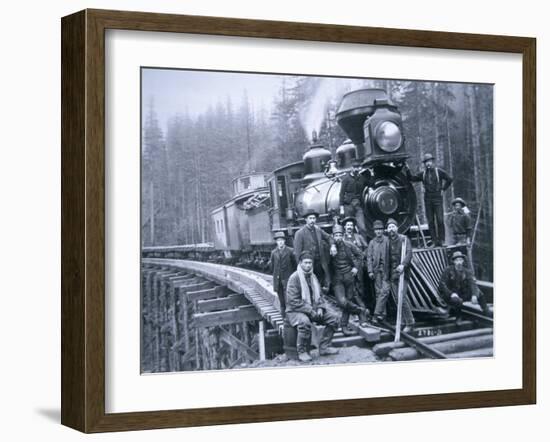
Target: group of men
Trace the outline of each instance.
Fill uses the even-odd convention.
[[[330,235],[316,225],[319,214],[313,211],[305,214],[306,224],[295,233],[293,249],[287,246],[284,232],[275,232],[276,247],[271,254],[270,264],[273,277],[273,286],[278,295],[282,314],[286,321],[297,330],[297,350],[299,359],[304,362],[311,361],[308,351],[313,323],[325,325],[319,346],[320,356],[334,354],[338,351],[330,346],[335,330],[341,327],[343,333],[347,335],[354,333],[349,327],[349,315],[357,315],[361,323],[370,318],[375,324],[385,321],[387,302],[391,293],[397,305],[398,293],[402,293],[402,324],[404,332],[410,332],[415,322],[407,296],[407,284],[412,258],[412,247],[408,237],[398,233],[398,223],[391,218],[384,224],[380,219],[373,223],[374,237],[368,244],[365,238],[365,223],[361,201],[361,193],[368,180],[360,172],[359,164],[355,162],[352,169],[342,180],[340,199],[342,207],[341,214],[346,216],[341,225],[335,224]],[[452,181],[450,175],[433,166],[433,157],[429,154],[424,157],[425,171],[416,175],[405,169],[410,181],[420,181],[424,183],[426,213],[434,245],[442,245],[444,236],[442,192],[448,188]],[[488,311],[482,293],[478,292],[472,272],[464,265],[465,257],[460,251],[452,254],[452,264],[442,273],[439,290],[450,307],[451,313],[460,318],[461,304],[476,297],[483,310]],[[458,197],[453,202],[453,212],[449,218],[454,244],[468,244],[470,240],[471,224],[464,200]],[[342,312],[340,317],[327,303],[324,298],[330,287]],[[374,300],[365,299],[367,285],[374,287]],[[367,304],[375,308],[371,317]]]

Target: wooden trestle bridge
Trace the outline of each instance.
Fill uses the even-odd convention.
[[[162,259],[142,259],[142,335],[142,371],[149,372],[232,368],[248,361],[265,359],[266,321],[271,327],[271,334],[278,334],[283,325],[283,319],[279,311],[278,302],[266,276],[245,270],[223,265],[184,260]]]
[[[165,251],[170,258],[157,257],[163,251],[155,247],[155,257],[143,257],[142,262],[142,318],[141,365],[143,373],[228,369],[245,366],[251,362],[264,360],[282,352],[283,321],[277,296],[273,290],[270,275],[246,269],[214,263],[175,258],[172,251]],[[470,318],[459,327],[452,320],[419,325],[411,336],[403,334],[403,343],[393,345],[391,327],[379,328],[371,326],[361,326],[356,322],[351,323],[357,334],[344,337],[340,331],[334,335],[333,345],[341,347],[354,346],[371,348],[382,359],[403,359],[492,356],[492,319],[483,317],[474,307],[469,312]],[[441,302],[434,287],[439,273],[444,267],[446,259],[441,249],[427,253],[423,251],[414,254],[413,276],[409,296],[414,311],[418,313],[436,311],[440,308]],[[314,327],[312,341],[316,344],[322,330]]]

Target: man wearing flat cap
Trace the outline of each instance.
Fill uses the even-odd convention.
[[[445,231],[443,209],[443,197],[442,193],[448,189],[453,180],[444,170],[434,166],[434,158],[430,153],[426,153],[423,158],[424,167],[424,171],[412,175],[407,165],[405,169],[408,179],[412,182],[422,182],[424,187],[424,199],[425,213],[428,223],[433,243],[436,246],[442,246],[445,236]]]
[[[294,254],[294,250],[286,245],[286,237],[284,232],[280,231],[274,233],[274,238],[276,242],[276,248],[272,250],[269,262],[269,266],[273,277],[273,289],[278,294],[281,310],[282,317],[285,317],[286,302],[285,301],[285,292],[289,277],[296,269],[296,260]]]
[[[356,280],[359,275],[359,270],[362,265],[363,256],[359,249],[351,243],[344,241],[343,237],[344,233],[344,228],[337,224],[333,226],[333,235],[337,251],[337,253],[331,258],[333,290],[338,304],[342,311],[341,323],[342,331],[345,335],[349,335],[353,333],[348,327],[350,313],[359,315],[362,322],[366,321],[368,316],[368,312],[356,289]]]
[[[308,251],[312,254],[314,263],[313,271],[322,285],[323,291],[326,293],[330,284],[329,259],[326,252],[326,248],[330,248],[330,255],[337,253],[332,236],[327,233],[317,226],[316,223],[319,214],[313,210],[305,213],[304,216],[306,224],[295,233],[294,242],[294,253],[297,261],[303,251]]]
[[[297,331],[297,340],[296,344],[299,360],[303,362],[310,362],[312,359],[308,351],[311,338],[312,323],[325,325],[319,345],[319,356],[335,355],[338,351],[330,346],[334,332],[338,327],[338,317],[327,305],[323,298],[319,281],[313,271],[314,258],[310,251],[305,251],[300,254],[297,270],[290,276],[286,291],[286,318],[291,326],[296,327]]]
[[[469,245],[471,240],[472,226],[470,215],[465,211],[466,203],[462,198],[458,197],[452,201],[453,211],[448,217],[448,222],[453,238],[453,245]]]
[[[465,265],[466,256],[461,251],[455,251],[452,256],[452,264],[447,267],[442,273],[439,285],[439,291],[444,300],[449,304],[449,313],[455,317],[458,322],[461,320],[462,304],[469,301],[477,301],[485,314],[490,316],[490,312],[483,294],[478,288],[473,273]]]
[[[375,297],[374,321],[381,321],[386,319],[386,310],[387,300],[390,292],[389,273],[389,240],[384,234],[384,224],[380,219],[373,222],[373,228],[375,236],[369,243],[367,250],[367,269],[369,278],[374,282]]]
[[[342,178],[340,190],[340,213],[346,217],[355,217],[357,227],[361,236],[366,236],[365,218],[361,201],[363,192],[368,183],[367,177],[363,174],[361,174],[361,161],[357,159],[354,159],[352,165],[352,169]]]
[[[402,318],[405,332],[409,332],[415,323],[414,319],[407,295],[407,290],[409,275],[409,271],[412,259],[412,247],[408,237],[398,233],[398,223],[392,217],[386,221],[386,228],[388,232],[388,238],[389,250],[388,254],[389,274],[389,281],[392,294],[397,305],[398,299],[400,274],[404,273],[403,289]]]

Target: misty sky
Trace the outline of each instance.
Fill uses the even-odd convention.
[[[247,91],[250,103],[256,108],[263,107],[269,108],[281,85],[282,75],[232,73],[222,72],[143,68],[142,73],[142,108],[145,116],[152,96],[161,128],[165,131],[168,119],[178,113],[184,113],[187,107],[190,116],[196,116],[206,111],[209,106],[214,106],[220,101],[225,102],[229,96],[236,111],[243,100],[244,91]]]

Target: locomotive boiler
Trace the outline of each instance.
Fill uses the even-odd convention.
[[[305,154],[303,159],[304,167],[303,188],[296,194],[294,207],[297,218],[303,218],[304,214],[313,209],[321,215],[320,224],[332,224],[339,213],[341,176],[349,170],[354,159],[361,160],[361,173],[366,176],[368,184],[363,191],[362,200],[368,236],[373,236],[372,223],[377,219],[384,221],[391,217],[398,221],[400,233],[407,231],[416,218],[416,193],[402,170],[408,156],[406,152],[401,115],[396,106],[389,101],[385,91],[381,89],[361,89],[345,94],[336,114],[337,122],[350,139],[336,150],[336,159],[332,159],[330,152],[322,146],[314,143]]]

